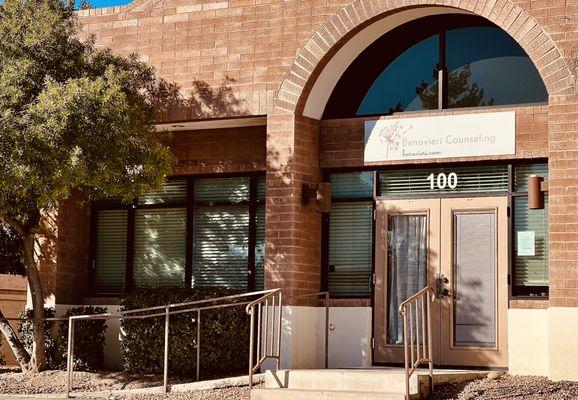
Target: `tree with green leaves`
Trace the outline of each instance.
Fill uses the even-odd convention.
[[[484,99],[484,89],[480,87],[478,83],[474,82],[470,83],[471,71],[471,66],[467,64],[461,68],[448,73],[448,106],[451,108],[476,107],[493,105],[494,101],[493,99],[486,101]],[[416,92],[420,98],[424,109],[438,109],[438,66],[433,72],[434,83],[432,84],[422,81]]]
[[[58,0],[5,0],[0,7],[0,220],[9,225],[22,241],[22,259],[28,281],[33,310],[33,347],[30,353],[23,351],[22,344],[9,339],[9,343],[24,371],[41,371],[46,367],[43,336],[45,294],[40,276],[35,243],[42,229],[44,217],[55,210],[76,191],[88,199],[119,197],[127,201],[146,191],[158,188],[172,168],[173,158],[154,127],[162,91],[153,69],[140,61],[136,56],[122,57],[95,46],[94,39],[84,40],[79,39],[80,26],[71,5]]]

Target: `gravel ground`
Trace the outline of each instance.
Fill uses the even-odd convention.
[[[554,382],[542,377],[512,376],[505,375],[497,379],[492,380],[488,379],[478,380],[461,383],[450,383],[436,386],[434,394],[430,396],[430,400],[494,400],[498,399],[535,400],[567,400],[578,399],[578,382]]]
[[[73,389],[80,392],[87,391],[100,391],[143,388],[162,385],[162,377],[157,375],[142,375],[126,374],[118,372],[74,372],[73,377]],[[8,373],[4,373],[0,374],[0,394],[21,394],[62,393],[65,391],[66,371],[46,371],[38,374]],[[171,383],[183,383],[182,380],[171,379]]]
[[[144,394],[120,396],[109,397],[109,400],[202,400],[250,400],[249,391],[248,387],[229,387],[231,388],[216,389],[210,390],[194,391],[183,393],[159,394]]]

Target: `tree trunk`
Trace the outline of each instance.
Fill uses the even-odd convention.
[[[24,346],[14,331],[11,324],[5,319],[4,314],[0,309],[0,330],[6,339],[14,356],[22,371],[27,371],[29,367],[30,361],[30,356],[24,347]]]
[[[34,255],[34,234],[29,231],[25,233],[23,240],[23,256],[32,300],[33,312],[33,345],[29,367],[29,372],[40,372],[46,369],[44,330],[45,317],[44,310],[44,297],[42,284]]]
[[[29,370],[30,356],[24,347],[21,341],[12,327],[6,319],[2,311],[0,309],[0,331],[6,339],[18,363],[23,371]]]

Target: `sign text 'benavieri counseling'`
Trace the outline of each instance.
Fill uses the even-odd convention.
[[[364,158],[365,162],[377,162],[402,160],[457,157],[504,155],[515,154],[515,112],[506,112],[471,114],[411,118],[389,119],[365,122],[365,147]]]

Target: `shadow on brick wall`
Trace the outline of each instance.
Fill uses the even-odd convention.
[[[194,80],[192,86],[194,87],[184,95],[182,89],[175,83],[168,82],[163,80],[159,82],[157,106],[160,114],[159,119],[163,121],[177,121],[237,116],[249,115],[249,112],[245,100],[239,99],[233,92],[231,85],[237,82],[233,78],[226,76],[219,86],[210,86],[207,82],[199,80]]]

